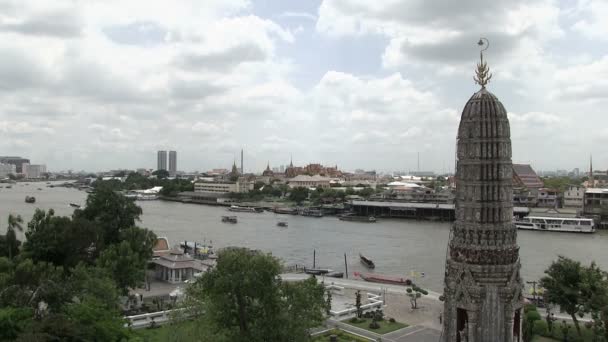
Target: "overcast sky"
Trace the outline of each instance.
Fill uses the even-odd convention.
[[[605,110],[608,96],[608,1],[602,0],[332,0],[328,1],[240,0],[98,0],[50,1],[0,0],[0,155],[21,155],[36,163],[46,163],[50,170],[104,170],[120,168],[156,167],[156,149],[177,150],[179,170],[205,170],[229,166],[244,147],[246,171],[261,171],[269,160],[271,167],[289,163],[290,154],[298,165],[314,162],[338,166],[342,169],[417,170],[417,152],[422,170],[447,171],[453,169],[455,137],[461,109],[478,87],[472,79],[479,52],[476,42],[481,35],[491,41],[486,57],[494,75],[488,89],[500,98],[510,114],[514,162],[531,163],[537,170],[587,168],[589,156],[593,152],[595,169],[608,168],[608,114]]]

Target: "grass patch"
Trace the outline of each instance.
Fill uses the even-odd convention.
[[[324,334],[314,337],[310,342],[325,342],[329,341],[330,335],[336,335],[338,338],[338,342],[369,342],[369,340],[348,333],[338,329],[334,329]]]
[[[370,329],[369,326],[373,319],[362,318],[356,323],[352,323],[349,319],[341,321],[347,324],[373,332],[381,335],[386,334],[399,329],[407,327],[408,325],[403,323],[397,322],[392,323],[386,320],[378,321],[380,328],[376,329]]]
[[[170,323],[154,328],[150,329],[146,328],[141,329],[133,330],[133,334],[141,339],[145,342],[153,342],[176,341],[179,332],[189,331],[195,326],[196,322],[194,321],[185,321],[181,322],[175,323]]]
[[[590,342],[594,341],[593,331],[585,327],[585,322],[580,322],[581,332],[582,337],[579,337],[575,327],[573,323],[568,323],[568,326],[570,326],[568,333],[568,341],[577,342]],[[534,342],[546,342],[563,341],[562,322],[556,322],[553,326],[553,330],[549,336],[536,336],[531,340]]]

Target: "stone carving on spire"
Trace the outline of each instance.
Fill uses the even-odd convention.
[[[481,62],[477,63],[476,76],[474,76],[474,81],[478,84],[483,88],[487,85],[492,77],[492,75],[489,71],[487,64],[483,59],[483,52],[489,48],[489,41],[485,38],[480,38],[478,45],[481,47],[483,47],[480,52],[480,61]]]

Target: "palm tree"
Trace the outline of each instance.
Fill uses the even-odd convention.
[[[8,219],[8,225],[6,235],[6,239],[8,250],[9,259],[12,259],[12,255],[13,249],[17,249],[17,240],[15,230],[23,232],[23,228],[22,226],[23,220],[21,216],[17,215],[9,214]]]

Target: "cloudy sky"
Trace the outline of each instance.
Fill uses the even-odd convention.
[[[378,0],[333,0],[329,1],[239,0],[96,0],[50,1],[0,0],[0,155],[22,155],[53,170],[104,170],[120,168],[155,167],[157,149],[177,149],[179,170],[203,170],[228,166],[244,147],[246,171],[261,171],[269,160],[272,167],[288,163],[291,154],[296,164],[315,162],[337,165],[343,169],[416,170],[419,151],[421,169],[440,171],[453,169],[455,136],[462,107],[478,87],[471,78],[479,53],[476,43],[481,35],[492,42],[486,56],[494,75],[489,89],[499,97],[510,113],[514,162],[531,163],[537,170],[587,168],[589,155],[593,152],[595,168],[608,168],[608,115],[605,110],[608,100],[608,2],[604,0]]]

